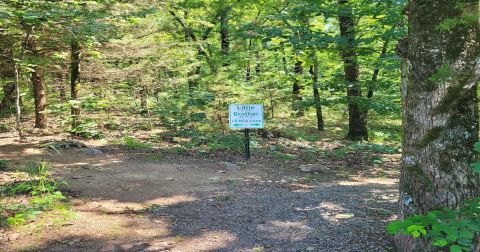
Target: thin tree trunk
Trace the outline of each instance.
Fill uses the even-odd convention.
[[[475,161],[474,144],[478,139],[477,84],[480,78],[480,66],[477,59],[480,54],[480,30],[476,21],[457,24],[446,31],[437,29],[439,24],[448,20],[459,20],[469,10],[478,10],[479,4],[477,0],[460,1],[450,0],[419,0],[410,2],[408,9],[409,30],[407,39],[398,44],[397,51],[403,56],[402,71],[403,127],[404,135],[400,187],[399,213],[398,218],[402,220],[411,215],[425,213],[431,210],[447,207],[456,208],[466,200],[480,195],[480,177],[471,169],[470,164]],[[435,251],[424,242],[399,235],[396,238],[397,251]],[[450,76],[441,80],[432,80],[431,76],[445,68],[450,69]],[[461,5],[468,8],[467,10],[459,9]]]
[[[341,36],[344,38],[345,44],[341,44],[341,54],[344,65],[345,80],[348,82],[349,86],[347,89],[348,107],[349,113],[349,126],[347,138],[351,140],[368,140],[368,133],[366,121],[366,110],[361,108],[358,100],[363,96],[359,82],[359,68],[357,60],[355,34],[355,23],[352,9],[347,0],[338,0],[339,6],[339,20]]]
[[[45,109],[47,104],[46,93],[43,83],[43,77],[41,67],[37,65],[35,65],[31,74],[31,82],[33,86],[33,92],[35,107],[35,128],[43,129],[47,127],[47,117]],[[39,58],[40,56],[37,50],[36,46],[36,42],[34,38],[30,38],[26,44],[26,48],[34,58]]]
[[[295,75],[295,78],[293,83],[292,92],[292,108],[296,116],[304,116],[304,109],[302,103],[303,99],[301,95],[301,91],[304,88],[301,82],[302,82],[302,78],[304,70],[303,67],[303,62],[299,60],[298,59],[295,63],[294,71]]]
[[[13,59],[13,40],[6,35],[0,34],[0,79],[4,80],[5,84],[3,88],[4,93],[4,97],[0,103],[0,112],[11,105],[15,103],[15,63]]]
[[[224,56],[223,60],[224,60],[223,66],[228,66],[229,64],[227,58],[229,54],[230,39],[229,36],[229,24],[228,9],[224,10],[222,10],[220,17],[220,29],[221,49],[222,55]]]
[[[374,70],[372,77],[372,85],[370,85],[367,96],[369,99],[373,98],[374,90],[376,81],[378,80],[378,76],[380,72],[380,68],[378,65]],[[389,41],[390,40],[386,39],[383,44],[382,50],[380,56],[380,60],[384,58],[386,54],[388,49]]]
[[[21,108],[20,99],[21,97],[19,83],[19,72],[18,68],[16,64],[14,64],[15,72],[15,91],[16,97],[15,95],[16,115],[16,129],[20,139],[22,139],[24,138],[22,130],[21,119]]]
[[[322,112],[322,108],[320,100],[320,96],[318,87],[319,83],[319,76],[318,72],[319,64],[317,59],[314,59],[314,63],[311,70],[313,82],[313,91],[314,101],[316,112],[317,124],[317,128],[320,132],[324,130],[324,122]]]
[[[78,127],[78,122],[80,114],[80,108],[78,102],[78,98],[80,86],[80,55],[81,49],[79,44],[77,40],[73,39],[70,44],[71,50],[71,61],[70,72],[71,70],[70,78],[71,100],[75,101],[71,108],[72,128]]]

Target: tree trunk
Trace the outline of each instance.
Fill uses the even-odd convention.
[[[319,78],[318,73],[319,64],[317,59],[315,59],[311,70],[313,82],[313,94],[317,120],[317,128],[320,132],[324,130],[324,122],[322,112],[322,107],[320,101],[320,96],[318,88],[319,83],[318,78]]]
[[[460,20],[468,10],[477,10],[479,4],[477,0],[460,1],[450,0],[411,0],[407,11],[409,24],[408,38],[397,45],[397,49],[403,58],[402,72],[403,124],[403,151],[400,184],[399,217],[400,221],[413,214],[423,214],[428,211],[445,207],[457,207],[467,199],[480,195],[479,178],[470,167],[475,158],[473,147],[478,138],[477,84],[480,77],[480,66],[477,58],[480,54],[478,22],[474,21],[458,24],[446,31],[438,29],[438,25],[447,20]],[[426,243],[398,235],[396,239],[397,251],[432,251]],[[450,77],[438,80],[430,78],[441,69],[450,68]],[[461,5],[468,8],[467,10],[458,9]]]
[[[351,140],[368,140],[368,132],[366,122],[366,111],[359,105],[359,100],[362,96],[361,88],[359,84],[359,68],[357,60],[355,34],[355,23],[351,6],[349,6],[348,0],[338,0],[339,6],[339,20],[341,36],[345,42],[341,46],[341,54],[344,65],[344,69],[345,79],[348,83],[347,93],[349,116],[349,128],[347,138]]]
[[[21,102],[20,98],[21,98],[19,83],[19,72],[17,64],[14,64],[15,78],[14,87],[15,85],[15,95],[16,115],[16,128],[20,139],[24,138],[22,129],[21,118]]]
[[[302,103],[303,99],[301,95],[301,91],[304,88],[301,82],[302,82],[302,78],[304,70],[303,67],[303,62],[299,60],[298,59],[295,63],[294,71],[295,75],[295,78],[293,83],[292,92],[292,108],[296,116],[304,116],[304,109]]]
[[[380,68],[378,65],[374,70],[372,77],[372,83],[369,88],[367,96],[369,99],[373,98],[374,90],[377,79],[378,81],[378,76],[380,72]],[[389,43],[389,41],[387,38],[384,42],[380,56],[380,60],[382,60],[385,56],[387,52]]]
[[[221,49],[222,55],[224,56],[223,60],[224,60],[223,66],[228,66],[229,64],[227,59],[226,58],[229,54],[230,39],[229,36],[229,25],[228,10],[224,10],[221,12],[220,19],[220,29]]]
[[[78,103],[78,97],[80,86],[80,55],[81,49],[78,40],[72,40],[70,45],[71,47],[71,61],[70,72],[71,70],[70,78],[71,100],[75,101],[71,108],[72,128],[74,128],[78,125],[78,121],[80,113],[80,107]]]
[[[4,93],[4,97],[0,103],[0,112],[11,105],[15,103],[15,63],[13,59],[13,40],[5,35],[0,34],[0,79],[4,80],[5,84],[3,88]]]
[[[37,65],[35,65],[31,74],[31,80],[33,87],[33,92],[35,107],[35,128],[43,129],[47,127],[47,117],[45,109],[46,109],[47,102],[46,98],[46,94],[43,83],[43,77],[41,67]],[[36,41],[31,37],[26,44],[26,49],[30,52],[31,56],[35,58],[39,58],[40,56],[37,50],[36,45]]]

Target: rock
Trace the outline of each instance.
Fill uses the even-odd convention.
[[[313,166],[311,165],[300,165],[299,167],[302,172],[312,172],[313,170]]]
[[[238,164],[228,162],[224,162],[224,163],[226,167],[226,169],[231,170],[239,170],[240,168],[240,166],[236,165]]]
[[[83,150],[84,153],[88,155],[99,155],[103,153],[101,150],[94,148],[87,148]]]
[[[309,251],[313,251],[316,249],[313,247],[307,247],[306,250]]]
[[[319,164],[316,165],[312,164],[308,164],[306,165],[300,165],[299,167],[302,172],[309,172],[307,173],[314,172],[323,172],[323,173],[331,171],[329,170],[331,169],[326,166]]]
[[[8,235],[8,241],[14,241],[18,239],[19,238],[19,234],[18,233],[15,233]]]

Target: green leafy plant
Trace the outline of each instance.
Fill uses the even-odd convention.
[[[75,127],[68,130],[66,131],[73,135],[87,139],[99,139],[104,137],[103,133],[100,129],[98,123],[93,120],[89,119],[86,119]]]
[[[409,217],[403,221],[395,221],[390,223],[387,228],[388,232],[391,234],[401,233],[405,235],[410,235],[415,238],[424,237],[434,246],[442,247],[449,246],[452,252],[470,251],[474,245],[475,236],[480,230],[480,197],[473,200],[466,201],[463,207],[455,210],[448,208],[441,210],[430,211],[425,215],[416,215]]]
[[[151,148],[154,146],[151,144],[142,142],[135,139],[136,138],[126,136],[126,137],[123,138],[124,142],[124,145],[129,148],[137,148],[146,149]]]
[[[48,165],[44,162],[39,163],[41,164],[29,166],[26,170],[28,177],[26,181],[12,184],[2,187],[0,191],[2,197],[13,196],[13,197],[19,194],[27,194],[31,195],[27,203],[9,204],[3,204],[0,208],[0,224],[5,223],[9,226],[14,226],[23,224],[34,219],[43,212],[51,210],[56,206],[58,202],[65,199],[65,196],[57,188],[62,184],[67,184],[64,182],[58,182],[49,176],[48,171]]]

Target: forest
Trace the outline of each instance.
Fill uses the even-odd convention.
[[[480,77],[480,1],[469,0],[0,0],[0,251],[406,251],[480,251],[480,186],[478,84]],[[262,108],[262,112],[228,112],[239,103]],[[232,120],[258,116],[250,130]]]

